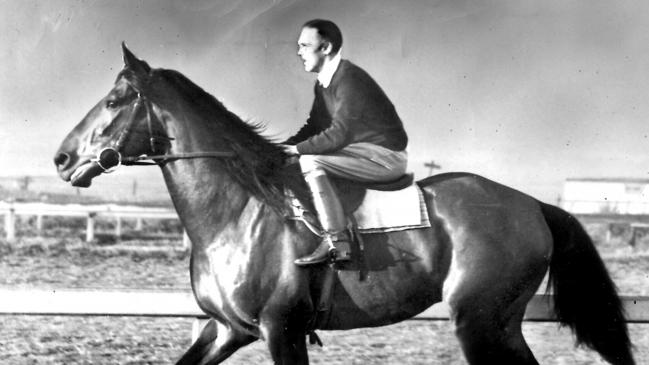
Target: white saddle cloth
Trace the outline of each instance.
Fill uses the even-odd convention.
[[[421,190],[416,184],[413,184],[404,189],[396,191],[388,191],[368,190],[363,201],[359,207],[353,214],[359,229],[362,233],[370,233],[389,232],[420,228],[429,228],[431,225],[429,219],[427,210]]]
[[[429,218],[422,191],[415,183],[404,189],[396,191],[381,191],[368,189],[361,204],[353,213],[357,229],[362,233],[379,233],[431,227]],[[294,219],[302,220],[314,233],[319,234],[318,229],[311,224],[308,219],[304,218],[305,211],[298,199],[291,197],[291,204]],[[294,195],[288,191],[289,196]]]

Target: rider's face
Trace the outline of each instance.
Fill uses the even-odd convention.
[[[326,54],[325,53],[326,45],[315,28],[304,27],[298,39],[298,49],[297,54],[302,60],[306,71],[316,73],[320,72],[324,63]]]

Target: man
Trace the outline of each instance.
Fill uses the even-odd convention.
[[[349,61],[341,59],[342,33],[332,21],[317,19],[304,23],[298,41],[298,56],[303,60],[305,71],[317,73],[314,102],[307,122],[297,133],[285,142],[284,149],[290,155],[298,155],[301,169],[312,193],[315,208],[326,236],[319,246],[311,255],[297,259],[295,263],[302,266],[323,263],[329,258],[332,250],[336,261],[349,260],[349,239],[346,218],[339,200],[326,174],[363,182],[385,182],[395,180],[405,173],[407,164],[406,148],[408,140],[401,121],[392,103],[374,80],[363,70]]]

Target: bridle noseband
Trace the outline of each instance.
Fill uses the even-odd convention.
[[[167,136],[154,136],[152,122],[150,101],[139,91],[136,88],[137,96],[125,127],[121,132],[113,146],[102,149],[92,161],[97,163],[104,173],[109,173],[114,171],[121,165],[159,165],[171,160],[182,159],[232,157],[235,156],[234,152],[222,151],[191,152],[170,154],[156,154],[156,143],[158,139],[163,139],[168,143],[175,139]],[[152,155],[128,156],[122,156],[121,151],[136,122],[136,115],[143,104],[146,110],[146,116],[149,139]]]

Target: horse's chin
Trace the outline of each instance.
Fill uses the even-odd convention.
[[[104,170],[95,162],[87,162],[87,163],[80,165],[72,174],[70,178],[71,185],[77,187],[90,187],[93,178],[101,174]]]

